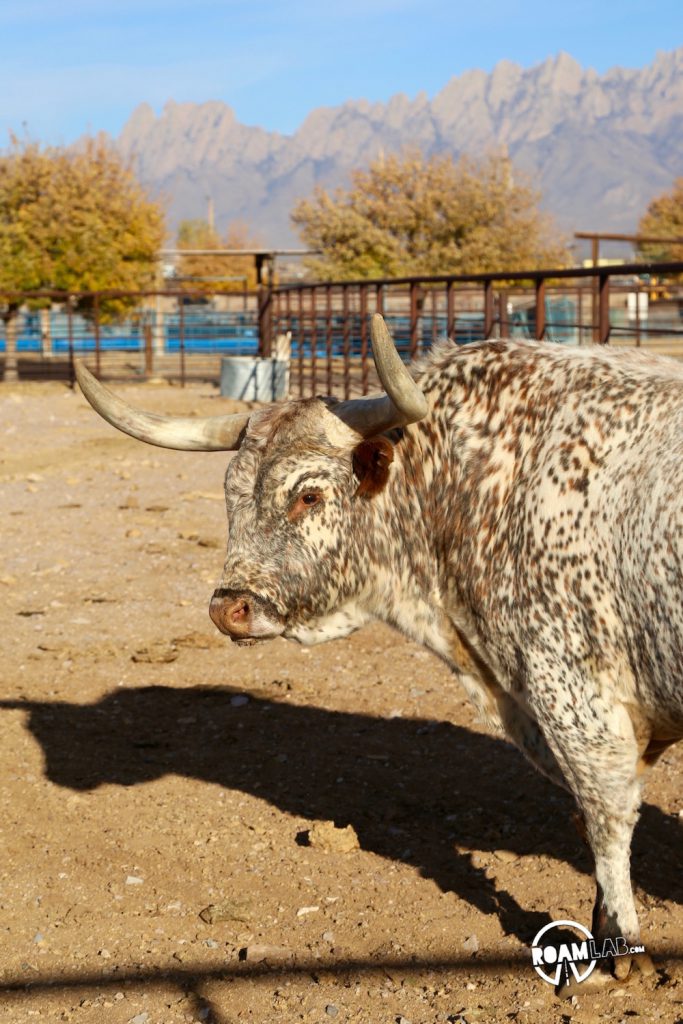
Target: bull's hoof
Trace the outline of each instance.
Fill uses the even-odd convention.
[[[651,976],[655,974],[655,967],[651,957],[646,952],[633,955],[632,959],[634,968],[644,976],[647,977]]]
[[[655,968],[651,958],[646,952],[632,955],[624,955],[613,959],[611,973],[607,968],[607,961],[603,961],[601,965],[597,966],[586,980],[578,982],[575,978],[556,987],[555,992],[559,998],[566,999],[599,990],[620,984],[630,984],[639,973],[644,977],[652,977],[655,973]]]
[[[635,974],[641,974],[645,977],[653,976],[655,970],[654,965],[650,956],[646,953],[639,953],[637,954],[620,956],[614,959],[613,970],[614,977],[620,981],[631,980]]]
[[[625,980],[629,975],[631,971],[632,959],[631,955],[625,955],[614,958],[613,973],[615,978],[620,981]]]
[[[610,985],[614,985],[614,978],[606,971],[595,968],[588,978],[582,981],[578,981],[572,977],[569,981],[557,986],[555,990],[556,995],[561,999],[568,999],[574,996],[578,997],[582,994],[591,993],[601,990]]]

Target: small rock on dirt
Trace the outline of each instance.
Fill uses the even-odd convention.
[[[290,950],[285,947],[267,944],[253,944],[239,949],[239,961],[258,962],[267,961],[276,962],[280,962],[291,959],[293,955]]]
[[[338,1015],[339,1011],[338,1007],[333,1004],[328,1004],[325,1009],[327,1015],[334,1018]]]
[[[297,917],[301,918],[305,916],[319,911],[319,905],[315,905],[313,906],[303,906],[297,910]]]
[[[320,849],[327,853],[348,853],[359,849],[359,841],[353,826],[349,825],[344,828],[337,828],[332,821],[323,821],[315,824],[307,831],[308,845]]]
[[[224,921],[230,921],[249,922],[252,918],[251,910],[249,904],[243,901],[233,900],[225,900],[218,904],[211,904],[206,907],[199,913],[199,917],[207,924],[213,924]]]
[[[478,938],[476,934],[472,934],[466,938],[463,942],[463,947],[467,952],[474,953],[478,952],[479,948],[479,942]]]

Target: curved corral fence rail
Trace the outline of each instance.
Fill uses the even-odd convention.
[[[369,315],[382,312],[406,361],[417,358],[441,338],[448,337],[463,345],[493,337],[536,338],[571,345],[609,344],[638,347],[683,359],[683,262],[676,262],[457,276],[416,277],[370,281],[284,284],[250,293],[213,294],[173,290],[131,293],[113,292],[67,294],[63,292],[0,293],[0,373],[6,380],[55,378],[73,381],[73,358],[83,358],[98,375],[110,379],[219,380],[222,359],[234,355],[289,359],[291,395],[333,394],[343,398],[366,393],[377,386],[369,345]]]

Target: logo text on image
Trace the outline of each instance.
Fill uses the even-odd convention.
[[[577,983],[585,981],[592,972],[600,959],[644,952],[644,945],[630,946],[625,938],[621,936],[598,943],[587,928],[571,920],[558,920],[550,923],[542,928],[535,937],[532,944],[532,963],[535,970],[544,981],[555,986],[559,985],[564,974],[564,981],[568,983],[572,974]],[[563,929],[569,929],[579,933],[580,938],[568,941],[561,933]],[[560,933],[556,937],[554,932]]]

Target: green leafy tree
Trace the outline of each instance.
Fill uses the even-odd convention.
[[[77,148],[43,148],[35,143],[24,143],[13,138],[8,152],[0,156],[0,304],[6,324],[6,379],[16,378],[16,313],[23,299],[10,293],[46,289],[63,290],[71,293],[106,289],[127,291],[148,288],[156,283],[159,249],[166,233],[162,208],[149,199],[131,171],[101,138],[89,140]],[[107,299],[100,307],[102,316],[112,318],[126,311],[136,300],[124,297]],[[93,298],[85,297],[75,302],[75,308],[87,315],[93,311]]]
[[[251,255],[228,255],[214,254],[210,252],[182,255],[177,266],[181,285],[188,290],[206,292],[230,292],[256,289],[255,258]],[[250,236],[247,226],[239,221],[230,225],[224,238],[220,237],[213,227],[202,219],[183,220],[178,227],[177,247],[182,250],[246,250],[259,248],[258,240]]]
[[[660,238],[669,240],[659,243],[640,243],[639,253],[647,260],[670,261],[683,261],[683,176],[674,181],[671,191],[656,198],[649,205],[638,226],[638,234],[647,237]]]
[[[402,155],[376,159],[367,170],[353,171],[351,188],[330,193],[319,187],[312,198],[300,201],[292,212],[292,220],[307,247],[320,250],[321,255],[308,261],[309,270],[317,277],[325,280],[515,270],[566,265],[570,254],[550,220],[538,208],[539,195],[517,176],[507,155],[492,155],[478,162],[465,157],[456,162],[449,156],[424,157],[419,151],[408,151]]]

